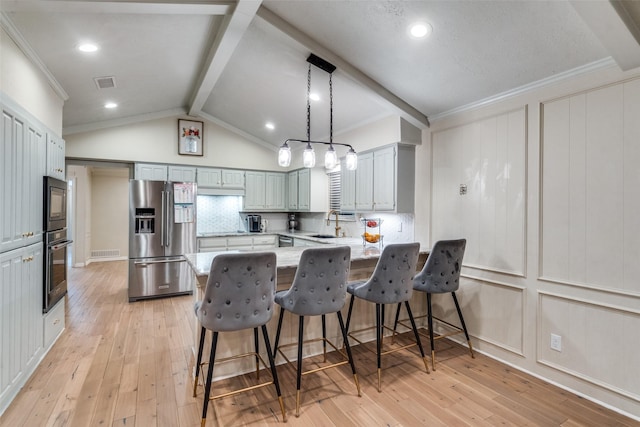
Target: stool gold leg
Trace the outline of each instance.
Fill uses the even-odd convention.
[[[353,377],[354,377],[354,381],[356,385],[358,394],[358,397],[361,397],[361,390],[359,382],[357,375],[358,374],[354,374]]]
[[[300,390],[297,390],[296,393],[296,417],[299,417],[300,405]]]
[[[206,425],[206,420],[204,417],[201,421],[201,427],[205,427]]]
[[[379,368],[377,369],[378,385],[378,392],[381,392],[381,369]]]
[[[284,405],[282,396],[279,396],[278,398],[282,414],[283,419],[283,423],[287,421],[286,413]]]
[[[468,342],[469,350],[472,358],[476,358],[475,357],[473,350],[472,345],[470,340],[466,341]]]
[[[432,369],[434,371],[436,370],[435,365],[435,352],[433,349],[431,352]]]

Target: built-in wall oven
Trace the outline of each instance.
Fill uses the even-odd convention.
[[[67,250],[72,241],[67,238],[67,228],[62,229],[45,233],[45,251],[44,282],[44,299],[43,312],[48,312],[59,300],[63,298],[67,291]]]
[[[43,226],[45,231],[53,231],[62,229],[67,227],[67,182],[48,176],[44,176],[44,205],[44,222]]]
[[[44,239],[44,253],[43,298],[43,312],[48,312],[67,293],[67,253],[68,247],[72,242],[67,235],[67,183],[51,177],[44,177]]]

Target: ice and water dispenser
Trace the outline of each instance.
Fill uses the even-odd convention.
[[[155,208],[135,208],[135,234],[154,234],[155,230]]]

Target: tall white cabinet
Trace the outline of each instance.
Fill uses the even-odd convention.
[[[0,413],[6,408],[30,376],[57,335],[48,340],[45,348],[44,326],[47,319],[43,314],[43,272],[44,268],[43,243],[43,176],[50,175],[64,180],[64,140],[56,136],[27,112],[8,98],[2,97],[0,104],[3,118],[0,122],[0,199],[2,203],[0,210]],[[54,330],[61,331],[64,327],[64,311]]]

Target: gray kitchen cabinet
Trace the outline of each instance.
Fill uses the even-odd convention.
[[[0,378],[0,408],[4,408],[15,396],[38,365],[43,351],[43,325],[42,304],[43,264],[42,243],[35,244],[0,254],[0,330],[2,334],[0,341],[0,364],[2,371]]]
[[[197,180],[198,188],[204,188],[244,190],[245,188],[245,172],[241,170],[235,170],[215,168],[197,168]]]
[[[366,153],[360,154],[358,158],[358,168],[356,172],[356,211],[361,212],[380,212],[413,213],[415,206],[415,147],[411,145],[398,144],[393,145],[374,150]]]
[[[281,211],[286,209],[285,184],[285,174],[276,172],[271,173],[267,172],[265,175],[265,205],[266,209],[276,211]]]
[[[245,171],[239,170],[234,170],[222,169],[222,184],[223,188],[232,189],[245,189]]]
[[[168,173],[168,166],[165,164],[156,164],[140,163],[136,163],[134,170],[134,178],[140,180],[146,180],[167,181]]]
[[[277,247],[277,235],[249,235],[245,236],[198,237],[197,241],[197,252],[214,252],[232,250],[254,250],[269,249]]]
[[[291,211],[298,211],[298,171],[296,170],[288,173],[287,176],[287,209]]]
[[[246,185],[244,201],[244,210],[248,211],[255,210],[265,210],[266,195],[265,193],[266,179],[265,172],[247,171],[245,174],[245,185]]]
[[[374,202],[373,195],[373,177],[374,173],[373,168],[373,152],[358,154],[358,166],[356,170],[356,188],[355,207],[357,212],[366,212],[373,211]]]
[[[29,245],[42,240],[43,221],[42,217],[43,205],[43,177],[46,171],[46,134],[35,122],[29,120],[15,109],[3,104],[2,109],[3,116],[0,125],[1,142],[0,149],[3,154],[0,173],[2,184],[0,188],[0,199],[2,203],[0,210],[0,252],[2,252]]]
[[[285,209],[285,174],[277,172],[269,172],[247,171],[245,174],[245,186],[244,211],[281,211]]]
[[[356,212],[356,171],[347,170],[345,164],[344,159],[341,164],[340,181],[340,210],[343,212]]]
[[[46,175],[62,180],[65,180],[65,140],[50,133],[45,137],[47,138],[46,151]]]
[[[187,166],[169,165],[168,167],[167,180],[174,182],[196,182],[196,168],[194,167]]]
[[[329,209],[328,179],[327,175],[323,168],[306,168],[293,171],[288,173],[288,199],[287,206],[288,210],[303,212],[325,212]]]

